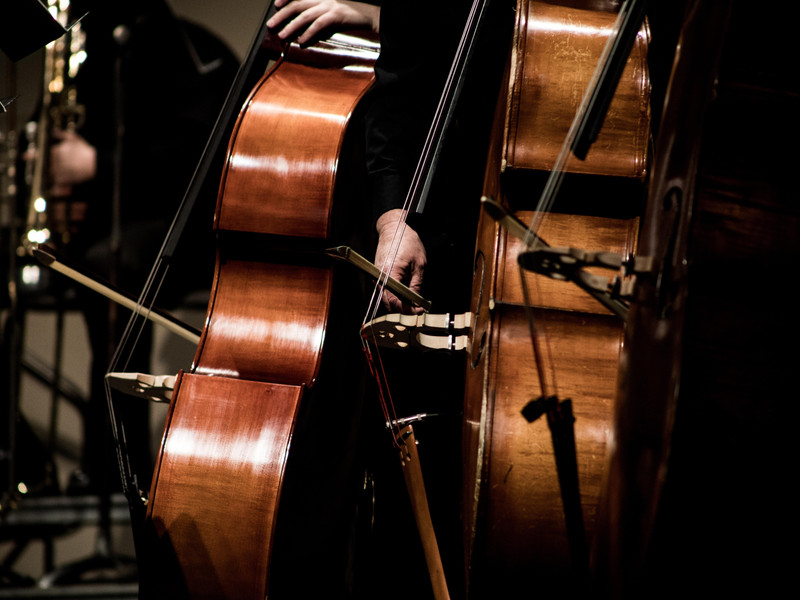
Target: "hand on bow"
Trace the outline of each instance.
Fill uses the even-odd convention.
[[[295,39],[299,44],[308,44],[321,38],[325,33],[364,28],[378,32],[379,7],[359,2],[340,0],[275,0],[275,6],[279,9],[267,22],[267,27],[277,30],[277,35],[283,40]]]
[[[378,241],[375,259],[375,265],[382,270],[388,268],[390,276],[405,284],[414,292],[421,293],[422,280],[427,260],[425,248],[417,232],[407,225],[398,230],[398,223],[403,219],[403,211],[399,209],[393,209],[382,214],[377,221]],[[383,292],[382,302],[387,309],[393,312],[401,312],[409,314],[418,314],[423,312],[423,308],[402,302],[396,295],[386,288]],[[397,240],[394,236],[397,231]]]

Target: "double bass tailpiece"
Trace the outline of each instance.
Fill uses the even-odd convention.
[[[132,372],[111,372],[106,374],[105,379],[112,388],[131,396],[148,400],[152,402],[169,404],[176,385],[177,375],[155,375]]]
[[[620,254],[611,252],[592,252],[577,248],[565,247],[538,247],[540,248],[519,253],[518,262],[525,269],[557,280],[570,281],[591,295],[621,319],[626,320],[628,311],[628,302],[632,299],[637,275],[652,272],[653,261],[651,257],[624,257]],[[588,266],[620,271],[622,275],[611,278],[593,274],[585,270]]]
[[[632,297],[637,275],[653,272],[653,261],[651,257],[626,257],[619,253],[603,251],[595,252],[573,247],[551,247],[540,237],[530,231],[528,227],[493,199],[484,196],[482,202],[489,215],[514,236],[526,243],[527,249],[519,253],[517,259],[520,266],[527,270],[558,280],[571,282],[589,294],[602,305],[624,321],[627,317],[629,307],[628,303]],[[620,271],[620,276],[610,278],[591,273],[585,270],[587,266]]]

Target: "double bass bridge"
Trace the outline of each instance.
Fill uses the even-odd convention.
[[[372,319],[362,327],[362,336],[368,336],[381,347],[402,349],[413,348],[424,350],[438,350],[459,351],[468,349],[475,316],[472,312],[455,314],[449,313],[438,314],[426,313],[415,315],[392,313]]]

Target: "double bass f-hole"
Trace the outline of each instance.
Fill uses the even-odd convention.
[[[477,298],[475,306],[475,328],[472,333],[472,342],[469,347],[470,349],[470,368],[474,369],[478,364],[487,342],[487,333],[485,325],[486,320],[481,318],[492,307],[487,304],[491,301],[487,296],[487,279],[486,258],[483,253],[479,251],[475,255],[473,270],[473,280],[477,282]]]

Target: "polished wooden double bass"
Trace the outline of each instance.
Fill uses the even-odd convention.
[[[702,2],[691,0],[677,16],[679,52],[674,55],[655,147],[652,176],[638,253],[653,258],[653,270],[639,276],[628,325],[614,424],[616,441],[611,457],[599,549],[609,594],[616,598],[674,598],[691,588],[696,594],[719,597],[778,597],[793,584],[793,554],[783,542],[796,533],[796,509],[791,489],[795,474],[796,347],[784,341],[797,339],[796,297],[792,282],[800,253],[800,212],[794,179],[800,100],[797,78],[793,76],[795,24],[781,17],[779,2],[754,6],[740,1]]]
[[[549,245],[628,254],[635,249],[646,172],[649,126],[648,34],[645,27],[638,36],[602,129],[585,160],[570,159],[558,201],[544,215],[535,203],[559,154],[578,106],[613,28],[614,13],[525,0],[518,3],[515,37],[504,90],[498,104],[483,195],[493,201],[481,212],[476,252],[472,313],[477,317],[468,354],[464,423],[464,474],[463,511],[469,598],[569,597],[582,591],[588,571],[588,550],[603,482],[624,321],[574,284],[527,272],[521,277],[517,257],[528,246],[487,209],[494,204],[525,226],[538,218],[543,224],[534,232]],[[524,416],[524,409],[539,397],[555,404],[541,408],[542,417]],[[532,342],[530,312],[536,327],[537,348]]]
[[[367,37],[339,36],[307,49],[290,45],[255,86],[241,111],[230,141],[215,217],[218,256],[207,319],[191,370],[178,376],[171,402],[147,506],[153,556],[143,557],[151,567],[143,575],[143,597],[232,598],[296,597],[299,590],[320,589],[335,594],[344,583],[348,506],[344,494],[351,480],[342,466],[348,462],[351,427],[358,427],[359,369],[335,361],[348,353],[339,333],[348,323],[331,260],[321,252],[335,241],[347,241],[341,224],[361,225],[354,215],[369,213],[355,204],[359,192],[345,182],[363,180],[350,122],[357,104],[371,84],[378,45]],[[349,328],[358,358],[357,324]]]

